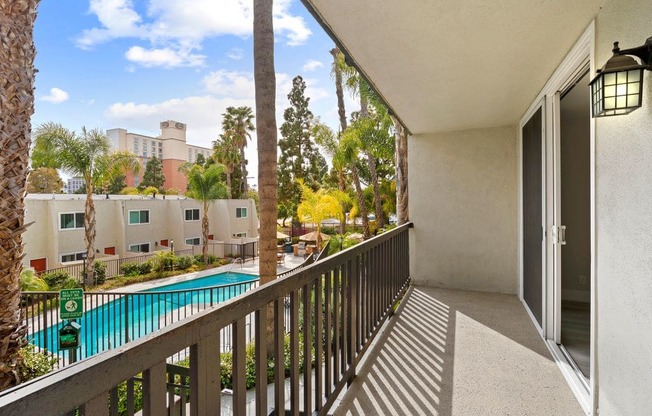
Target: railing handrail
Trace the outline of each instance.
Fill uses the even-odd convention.
[[[312,282],[316,275],[327,273],[347,261],[355,261],[357,255],[380,245],[409,228],[412,224],[408,223],[373,238],[297,271],[251,290],[246,293],[199,312],[184,320],[176,322],[120,348],[99,354],[0,394],[0,408],[7,406],[8,415],[26,414],[25,410],[46,409],[49,414],[66,412],[84,403],[89,402],[135,374],[155,367],[168,357],[189,346],[198,344],[231,323],[243,319],[251,313],[263,309],[267,305]]]

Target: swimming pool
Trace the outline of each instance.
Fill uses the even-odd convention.
[[[258,280],[258,276],[232,272],[228,272],[166,285],[132,293],[95,293],[85,295],[85,312],[83,317],[76,320],[81,326],[81,345],[77,350],[77,359],[83,359],[104,351],[118,347],[129,341],[137,339],[174,322],[185,318],[201,310],[239,295],[251,289]],[[66,352],[58,349],[58,331],[65,323],[60,322],[35,333],[30,341],[37,346],[64,357]]]

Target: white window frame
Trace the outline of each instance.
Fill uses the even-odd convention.
[[[78,214],[82,214],[82,218],[85,212],[81,211],[76,211],[74,212],[60,212],[59,215],[58,227],[59,231],[84,230],[84,226],[83,219],[81,226],[76,226],[72,228],[63,228],[62,225],[61,215],[71,214],[76,218],[77,213]],[[75,220],[75,225],[77,225],[76,222]]]
[[[78,260],[77,258],[78,254],[80,256],[84,255],[88,252],[84,251],[79,252],[60,253],[59,258],[59,262],[62,263],[69,263],[83,260],[82,256]],[[66,256],[70,256],[72,255],[76,256],[74,260],[63,261],[63,257]]]
[[[135,253],[151,253],[152,251],[152,246],[150,242],[141,242],[143,243],[128,244],[127,249],[128,252]],[[146,245],[144,244],[148,245],[148,251],[132,251],[131,248],[135,246],[139,246]]]
[[[236,207],[236,218],[239,219],[244,219],[248,218],[248,207]],[[240,211],[241,213],[243,209],[245,214],[244,216],[240,215],[239,217],[238,212]]]
[[[151,223],[151,214],[149,209],[138,209],[136,210],[129,210],[128,213],[128,224],[131,225],[146,225]],[[140,213],[145,211],[149,212],[148,213],[148,222],[144,222],[132,223],[131,220],[131,213],[134,212],[138,212]]]
[[[234,233],[233,236],[235,238],[247,238],[247,232],[241,232],[237,233]]]
[[[187,208],[189,209],[184,209],[184,221],[187,222],[193,222],[200,221],[201,219],[201,212],[199,208]],[[196,210],[197,212],[197,219],[192,219],[188,220],[187,217],[187,212],[190,211],[194,211]]]
[[[201,245],[201,237],[189,237],[191,238],[186,238],[184,241],[186,245],[190,245],[195,246]],[[193,244],[193,242],[189,242],[189,241],[193,241],[196,240],[197,242],[197,244]]]

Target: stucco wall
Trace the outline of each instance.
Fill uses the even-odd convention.
[[[410,219],[415,224],[411,237],[411,276],[415,283],[454,288],[507,293],[516,293],[518,284],[517,271],[518,224],[517,199],[517,132],[515,127],[500,127],[410,137],[408,142],[410,197]]]
[[[642,108],[626,116],[596,119],[596,189],[597,241],[598,355],[599,407],[601,416],[650,414],[652,407],[652,299],[652,133],[652,72],[645,70],[645,89]],[[607,2],[596,20],[596,66],[601,67],[611,55],[612,42],[619,41],[621,48],[639,47],[652,33],[652,7],[649,0],[620,0]]]

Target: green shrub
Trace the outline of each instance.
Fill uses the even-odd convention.
[[[54,365],[57,363],[57,359],[46,353],[37,350],[35,346],[31,344],[27,344],[21,349],[20,353],[22,357],[22,362],[18,369],[21,382],[27,381],[48,373],[54,369]]]
[[[176,262],[175,266],[179,269],[185,270],[189,268],[195,264],[195,260],[193,256],[181,256],[176,258]]]
[[[99,261],[96,260],[94,263],[94,274],[95,272],[94,280],[94,284],[96,285],[103,284],[106,280],[106,263]]]
[[[140,274],[140,266],[138,263],[132,262],[125,262],[127,263],[123,263],[120,267],[121,274],[125,276],[136,276]]]
[[[213,255],[214,254],[209,254],[208,257],[208,264],[212,264],[216,263],[218,259],[217,256]]]
[[[203,254],[197,254],[195,255],[194,256],[194,260],[195,264],[204,264]]]
[[[21,291],[45,291],[49,290],[49,286],[44,280],[37,275],[33,269],[29,268],[26,268],[21,271],[20,276],[20,281]]]
[[[70,289],[82,287],[82,283],[76,280],[75,278],[70,277],[64,281],[61,286],[56,290],[65,289]]]
[[[54,272],[49,272],[42,275],[42,279],[46,282],[50,290],[54,291],[58,291],[62,288],[66,288],[64,286],[68,280],[72,279],[68,273],[63,271],[52,271]]]
[[[169,251],[158,251],[155,255],[151,262],[151,267],[153,271],[158,272],[172,270],[175,263],[176,257],[173,252]]]
[[[152,270],[152,263],[149,261],[147,261],[142,263],[138,266],[139,272],[139,274],[143,275],[146,274],[150,273]]]

